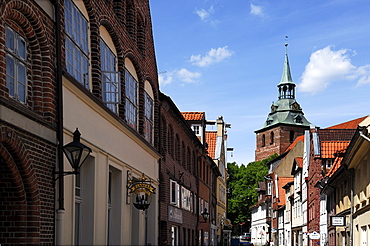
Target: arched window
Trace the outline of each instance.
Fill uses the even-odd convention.
[[[171,125],[169,125],[168,130],[168,152],[174,159],[174,136],[173,129]]]
[[[66,64],[67,72],[75,78],[79,82],[85,86],[85,88],[89,89],[89,47],[88,42],[89,38],[88,27],[87,12],[83,5],[81,5],[78,7],[70,0],[65,0],[65,31],[66,35],[65,44],[65,52]]]
[[[179,136],[180,135],[176,134],[175,139],[175,159],[179,162],[181,161],[180,156],[180,141]]]
[[[133,0],[128,0],[126,3],[126,29],[129,34],[132,37],[130,38],[135,38],[135,10]]]
[[[274,144],[274,132],[271,132],[270,135],[270,145]]]
[[[186,164],[187,167],[186,167],[189,172],[192,172],[191,167],[191,153],[189,147],[187,147],[187,151]]]
[[[10,27],[6,26],[5,30],[6,34],[6,83],[10,96],[23,103],[26,103],[27,95],[27,69],[28,65],[27,60],[27,44],[26,39]]]
[[[181,145],[181,164],[185,169],[186,165],[186,150],[184,142],[182,142]]]
[[[145,81],[144,103],[144,136],[147,141],[152,144],[153,144],[153,134],[154,116],[153,118],[154,110],[154,105],[153,96],[154,98],[152,87],[148,81]]]
[[[263,134],[262,137],[262,147],[266,146],[265,145],[265,134]]]
[[[142,55],[145,56],[145,27],[144,22],[141,16],[138,16],[137,21],[137,46]]]
[[[115,113],[118,113],[118,106],[121,102],[121,86],[120,75],[118,71],[116,53],[117,53],[112,40],[107,30],[102,26],[100,28],[101,41],[100,39],[100,58],[102,85],[102,99],[106,106]]]
[[[294,140],[294,137],[295,133],[292,129],[290,132],[290,139],[289,137],[291,144]]]
[[[125,119],[128,124],[133,128],[136,130],[137,128],[138,102],[138,77],[136,73],[136,71],[133,64],[130,59],[126,58],[125,61],[125,68],[126,66],[125,75]]]

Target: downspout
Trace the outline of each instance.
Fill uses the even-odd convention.
[[[162,135],[161,124],[161,111],[162,103],[161,105],[160,95],[158,95],[158,105],[159,103],[158,110],[158,133],[159,137],[158,144],[158,150],[161,156],[159,160],[158,161],[158,182],[159,180],[158,189],[158,194],[161,194],[162,187],[161,182],[162,161],[162,157],[161,140]],[[160,195],[158,195],[158,228],[161,228],[161,217],[160,213],[161,209],[161,200]],[[158,240],[157,238],[158,245],[161,245],[162,238],[161,233],[162,232],[158,231]],[[167,227],[166,230],[167,232]]]
[[[350,213],[350,246],[353,246],[353,215],[354,199],[354,174],[355,173],[351,172],[351,190],[350,194],[351,198],[349,199],[351,199],[350,204],[351,202]]]
[[[55,245],[62,245],[63,231],[64,206],[64,179],[61,173],[64,169],[64,162],[62,149],[63,143],[63,98],[62,71],[62,56],[61,33],[61,20],[60,1],[56,0],[55,4],[56,30],[56,75],[57,97],[57,139],[58,143],[57,150],[57,162],[59,174],[58,175],[58,204],[56,221],[56,225]]]

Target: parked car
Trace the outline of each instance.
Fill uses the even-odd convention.
[[[243,246],[253,246],[253,244],[251,242],[251,234],[249,233],[244,233],[244,234],[240,236],[240,245]]]

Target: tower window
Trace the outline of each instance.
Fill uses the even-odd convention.
[[[274,144],[274,132],[271,132],[270,135],[270,145]]]
[[[262,137],[262,147],[266,146],[265,145],[265,134],[263,134]]]
[[[290,142],[292,143],[294,140],[294,136],[295,134],[293,130],[291,130],[290,133]]]

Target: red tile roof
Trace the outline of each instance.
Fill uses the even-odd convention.
[[[191,120],[198,121],[203,120],[205,113],[206,112],[181,112],[183,116],[185,119],[186,120]]]
[[[216,141],[217,139],[217,131],[206,131],[206,141],[208,145],[208,155],[213,159],[215,159]]]
[[[278,205],[285,205],[286,201],[285,192],[286,192],[284,188],[283,187],[289,182],[293,181],[295,179],[292,177],[278,177],[278,184],[279,196],[279,200]]]
[[[296,157],[294,158],[296,162],[298,167],[303,168],[303,157]]]
[[[335,125],[324,129],[357,129],[358,125],[366,118],[368,117],[366,116],[363,117],[346,122],[336,125]]]
[[[304,142],[304,135],[300,135],[302,136],[298,136],[291,145],[287,148],[285,152],[289,152],[290,150],[294,148],[299,141]]]
[[[350,142],[351,141],[321,141],[321,158],[334,158],[334,154],[339,151],[344,150],[345,150]]]
[[[329,170],[326,175],[327,177],[331,177],[339,168],[341,165],[341,164],[343,157],[336,157],[332,166]]]

